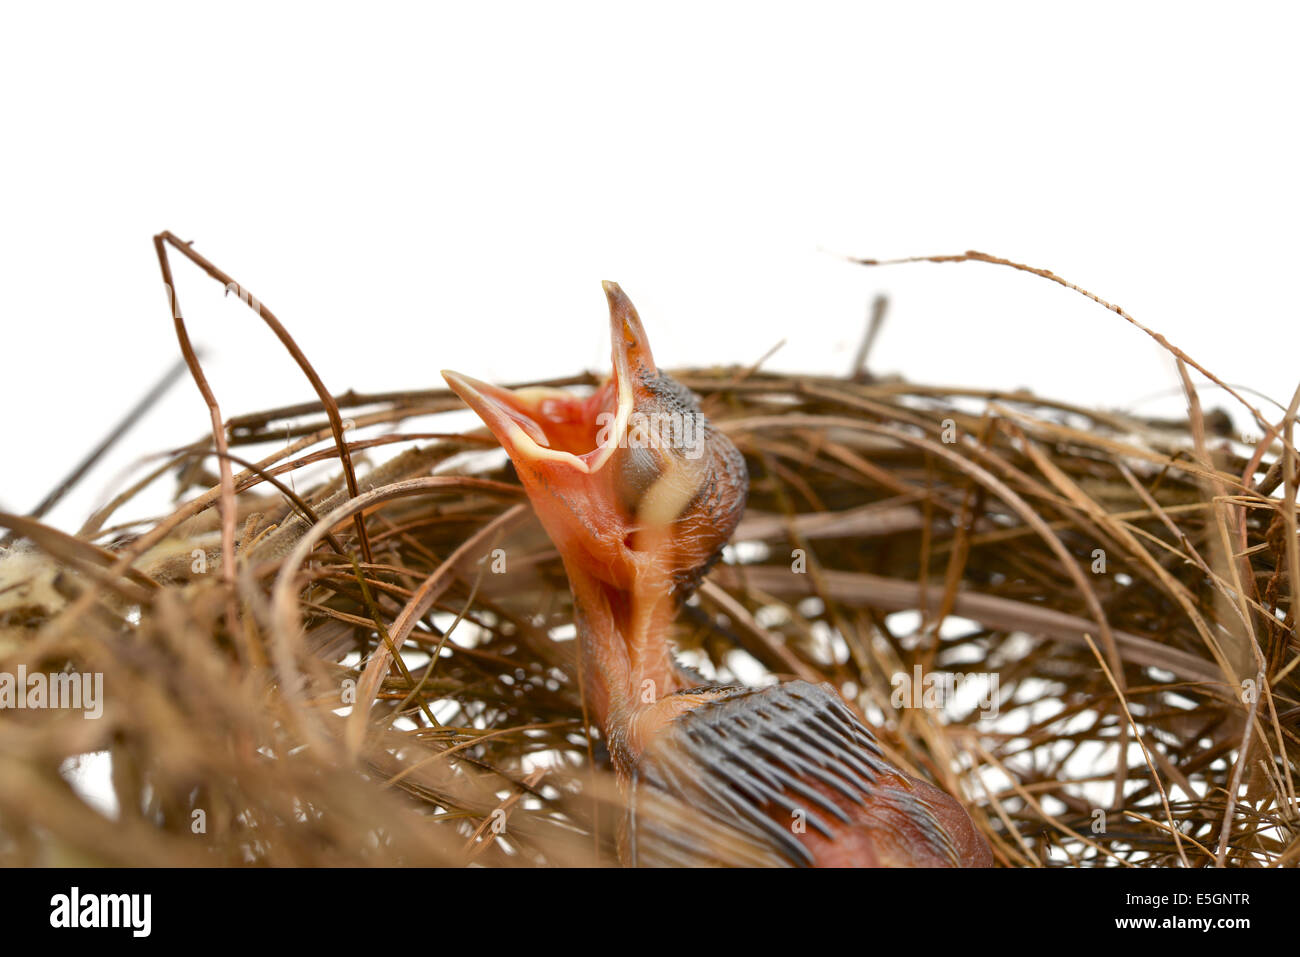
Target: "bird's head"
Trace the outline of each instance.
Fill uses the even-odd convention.
[[[446,370],[442,374],[452,388],[483,420],[509,455],[536,511],[570,569],[576,568],[619,590],[658,583],[685,596],[720,553],[742,513],[749,484],[743,458],[727,437],[709,425],[692,393],[656,368],[646,334],[634,306],[618,285],[603,283],[609,304],[613,367],[610,378],[588,397],[553,388],[504,389]]]

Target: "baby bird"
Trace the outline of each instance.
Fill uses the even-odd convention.
[[[991,851],[960,804],[945,792],[890,766],[870,733],[831,685],[792,680],[763,690],[711,684],[676,662],[668,633],[676,613],[720,555],[743,513],[749,479],[743,456],[701,413],[695,394],[658,370],[636,309],[616,283],[604,283],[610,309],[613,371],[606,383],[587,398],[549,387],[507,390],[446,370],[447,384],[480,416],[510,456],[531,503],[561,556],[571,586],[586,693],[630,808],[620,845],[626,864],[728,864],[693,834],[715,827],[749,849],[743,862],[808,866],[992,866]],[[647,812],[663,797],[689,810],[674,826]]]

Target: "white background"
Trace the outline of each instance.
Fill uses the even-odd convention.
[[[1046,281],[987,265],[919,265],[870,270],[844,263],[839,254],[884,257],[978,249],[1050,268],[1120,304],[1223,376],[1290,401],[1299,342],[1292,277],[1297,257],[1297,14],[1280,4],[966,4],[312,5],[222,4],[8,4],[0,15],[0,508],[26,512],[178,355],[149,237],[172,228],[242,282],[287,324],[334,392],[439,386],[442,366],[502,382],[607,366],[604,278],[620,280],[639,307],[662,365],[752,361],[784,337],[772,368],[840,372],[850,363],[871,297],[887,291],[893,306],[871,367],[921,381],[1033,390],[1086,403],[1122,407],[1177,388],[1171,362],[1148,339],[1113,315]],[[311,389],[253,316],[194,269],[175,261],[182,302],[226,416],[312,397]],[[185,379],[54,518],[73,528],[139,455],[198,438],[208,426],[196,389]],[[1179,411],[1180,398],[1139,410]]]

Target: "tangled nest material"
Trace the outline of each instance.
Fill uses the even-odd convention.
[[[227,420],[218,433],[177,452],[70,535],[30,518],[0,516],[12,533],[0,561],[0,673],[102,673],[106,702],[99,721],[65,710],[0,711],[0,863],[129,865],[573,865],[614,863],[620,805],[598,736],[587,731],[565,572],[502,455],[486,430],[446,431],[439,419],[463,406],[448,390],[330,397]],[[1182,354],[1174,349],[1190,404],[1186,421],[1153,421],[1007,392],[721,368],[673,371],[745,455],[752,478],[748,510],[725,557],[676,621],[674,640],[691,663],[721,678],[759,682],[786,675],[833,683],[877,728],[888,757],[963,799],[1003,865],[1280,866],[1300,862],[1295,777],[1300,746],[1294,607],[1297,572],[1295,405],[1274,422],[1250,410],[1261,439],[1246,444],[1225,413],[1203,411]],[[111,756],[114,810],[87,801],[70,782],[69,763],[96,751]],[[166,518],[114,523],[142,488],[175,475],[180,505]],[[297,469],[343,458],[331,477],[304,491]],[[234,282],[187,247],[180,250],[220,280]],[[203,383],[177,308],[182,348]],[[584,374],[547,385],[596,386]]]

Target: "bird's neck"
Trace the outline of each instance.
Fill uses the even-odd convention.
[[[614,763],[621,775],[635,759],[638,748],[625,737],[636,715],[686,686],[675,666],[669,631],[678,603],[663,577],[647,575],[645,582],[635,582],[628,588],[616,588],[573,564],[565,562],[574,598],[585,696],[593,720],[605,733]]]

